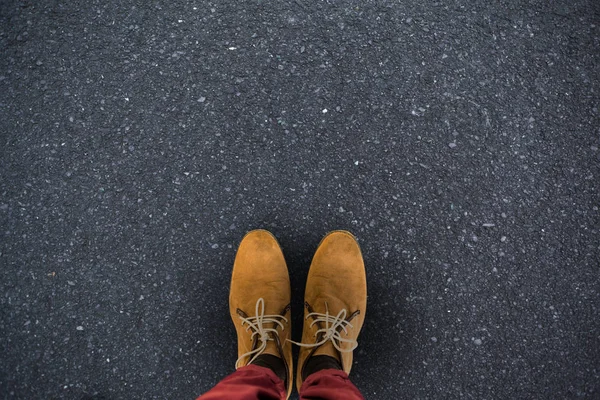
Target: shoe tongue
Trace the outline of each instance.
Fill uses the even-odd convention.
[[[335,359],[339,361],[341,360],[341,355],[339,351],[335,348],[333,344],[330,340],[317,348],[313,354],[313,356],[321,355],[328,356]]]

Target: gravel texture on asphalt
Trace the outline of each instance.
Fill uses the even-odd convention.
[[[413,1],[336,0],[250,1],[0,1],[0,339],[0,399],[194,399],[234,370],[237,346],[228,313],[228,285],[236,247],[247,230],[265,227],[277,236],[285,252],[293,285],[294,340],[300,340],[304,284],[312,255],[322,236],[332,229],[350,229],[359,239],[367,265],[369,304],[351,378],[368,399],[597,399],[600,394],[600,111],[600,2],[595,0]]]

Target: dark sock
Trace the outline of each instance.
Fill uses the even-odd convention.
[[[285,365],[281,358],[270,354],[260,354],[251,364],[271,369],[282,381],[286,382],[287,379]]]
[[[321,370],[326,369],[334,369],[341,370],[343,369],[341,363],[335,358],[330,356],[324,355],[318,355],[310,357],[304,369],[303,374],[303,381],[310,375]]]

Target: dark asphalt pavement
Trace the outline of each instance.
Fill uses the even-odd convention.
[[[335,228],[353,231],[362,245],[368,272],[369,306],[351,378],[369,399],[598,399],[600,395],[600,2],[593,0],[416,1],[328,0],[261,1],[4,1],[0,1],[0,306],[0,399],[193,399],[233,370],[236,357],[235,334],[228,315],[228,284],[236,247],[247,230],[266,227],[278,237],[287,256],[294,292],[294,339],[300,339],[302,296],[311,256],[323,234]]]

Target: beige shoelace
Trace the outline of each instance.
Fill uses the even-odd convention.
[[[326,310],[325,314],[313,312],[308,314],[305,319],[306,320],[311,317],[315,317],[310,326],[312,328],[313,325],[319,323],[325,323],[325,328],[319,329],[315,334],[316,338],[320,333],[324,334],[321,340],[313,344],[289,341],[299,346],[311,348],[321,346],[330,340],[335,348],[341,352],[350,352],[357,348],[358,344],[356,340],[342,337],[341,332],[342,330],[347,337],[348,333],[347,328],[353,328],[353,325],[345,319],[347,315],[347,310],[343,309],[335,316],[329,314],[329,311],[327,303],[325,303]],[[349,349],[344,349],[339,345],[343,342],[352,344]]]
[[[277,326],[279,326],[282,330],[286,328],[280,319],[287,323],[288,319],[280,315],[264,315],[265,308],[264,299],[260,297],[256,303],[255,316],[246,318],[239,316],[242,321],[242,326],[247,325],[246,331],[252,328],[253,332],[250,339],[254,340],[255,335],[259,335],[260,346],[255,349],[240,356],[236,362],[235,367],[238,368],[238,365],[245,357],[252,356],[248,364],[252,363],[257,357],[263,353],[267,346],[268,341],[276,340],[269,334],[278,335]],[[264,325],[274,323],[273,328],[265,328]]]

